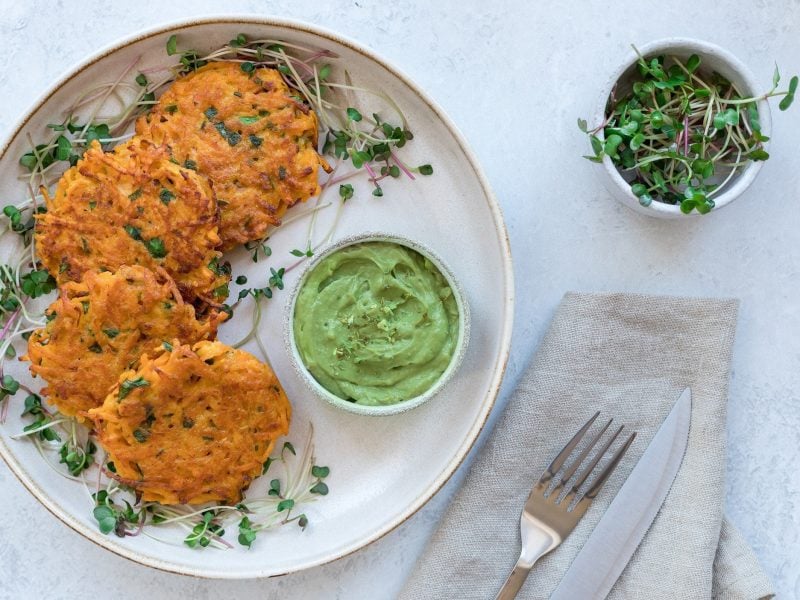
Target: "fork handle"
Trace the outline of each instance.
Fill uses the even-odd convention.
[[[513,600],[517,595],[521,587],[525,581],[531,569],[532,565],[521,562],[521,558],[516,564],[506,580],[503,586],[494,600]]]
[[[514,600],[536,561],[555,547],[556,543],[552,536],[543,531],[537,530],[525,531],[520,557],[494,600]]]

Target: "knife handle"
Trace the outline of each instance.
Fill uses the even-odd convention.
[[[523,531],[522,550],[518,560],[495,599],[496,600],[514,600],[536,561],[555,547],[554,538],[548,533],[539,529]]]

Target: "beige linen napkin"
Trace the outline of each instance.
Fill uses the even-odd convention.
[[[532,484],[568,439],[597,409],[639,432],[637,440],[574,532],[561,546],[536,564],[518,597],[525,599],[548,598],[686,385],[693,389],[693,412],[687,451],[678,475],[655,521],[608,598],[645,599],[755,599],[772,597],[771,586],[750,549],[723,515],[727,383],[738,305],[734,300],[696,299],[619,294],[568,294],[564,297],[537,354],[514,393],[495,430],[480,453],[401,594],[402,600],[443,599],[492,599],[517,559],[519,548],[519,514]]]

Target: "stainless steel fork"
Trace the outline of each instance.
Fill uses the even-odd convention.
[[[497,596],[495,600],[511,600],[515,597],[536,561],[557,547],[573,530],[605,482],[614,470],[635,438],[636,432],[632,433],[589,485],[585,492],[581,493],[582,486],[609,450],[624,428],[620,426],[595,453],[576,477],[576,472],[612,424],[613,419],[609,420],[589,442],[564,471],[555,486],[550,485],[600,414],[598,411],[570,440],[540,477],[532,489],[523,509],[520,522],[522,546],[520,557]]]

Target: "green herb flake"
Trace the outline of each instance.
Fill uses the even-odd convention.
[[[175,198],[175,194],[166,188],[162,188],[159,193],[159,197],[161,202],[165,205],[169,205],[170,202]]]
[[[158,259],[166,257],[167,253],[163,240],[157,237],[148,240],[145,244],[146,248],[152,257]]]
[[[142,241],[141,235],[141,231],[136,227],[129,224],[124,226],[124,230],[126,231],[131,238],[137,241]]]
[[[142,377],[139,377],[135,379],[127,379],[120,384],[119,389],[118,399],[122,400],[132,391],[137,388],[149,386],[150,384],[147,380]]]

